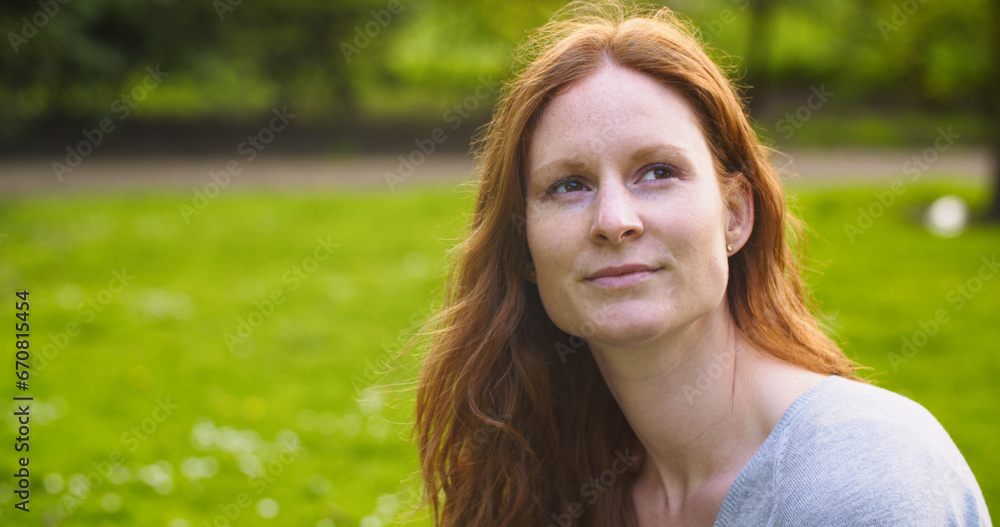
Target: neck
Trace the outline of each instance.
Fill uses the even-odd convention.
[[[778,361],[754,348],[737,329],[729,315],[728,306],[723,302],[716,311],[653,341],[636,345],[620,346],[599,342],[590,342],[591,349],[607,384],[646,451],[646,459],[640,481],[647,480],[657,487],[661,484],[668,502],[683,503],[688,495],[724,483],[725,490],[767,436],[786,408],[807,386],[801,383],[793,390],[783,389],[787,384],[777,375],[803,373],[801,369]]]

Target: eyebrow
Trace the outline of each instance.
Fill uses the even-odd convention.
[[[630,163],[635,163],[642,159],[659,156],[663,156],[675,159],[679,158],[685,160],[690,160],[690,155],[688,149],[677,145],[664,143],[659,143],[641,146],[630,154],[628,159]],[[529,176],[533,175],[537,177],[544,176],[547,172],[555,170],[568,170],[577,172],[581,172],[585,169],[587,164],[579,160],[579,158],[560,158],[543,165],[534,171],[529,172]]]
[[[586,168],[586,164],[574,158],[561,158],[554,161],[547,163],[535,170],[529,172],[529,176],[534,176],[539,177],[544,176],[547,172],[560,170],[567,170],[577,172],[581,172]]]
[[[641,147],[634,151],[629,160],[635,162],[643,158],[658,156],[665,156],[673,158],[677,158],[690,159],[690,155],[689,150],[678,145],[670,144],[654,144]]]

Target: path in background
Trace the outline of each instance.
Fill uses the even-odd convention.
[[[109,189],[187,189],[202,188],[212,183],[211,172],[222,183],[228,163],[233,169],[227,188],[363,188],[386,191],[404,191],[428,185],[456,185],[468,179],[473,169],[472,158],[461,155],[440,153],[428,157],[408,174],[399,156],[385,155],[345,158],[298,156],[262,156],[250,162],[242,158],[208,157],[185,157],[87,158],[59,181],[52,167],[54,159],[32,158],[0,158],[0,192],[4,195],[30,193],[55,193]],[[908,181],[918,178],[955,178],[987,184],[993,169],[991,156],[986,149],[949,150],[939,155],[934,150],[854,150],[835,149],[790,151],[791,164],[787,166],[783,178],[791,184],[847,184],[867,180],[890,182],[896,179]],[[782,168],[786,163],[778,158],[776,165]]]

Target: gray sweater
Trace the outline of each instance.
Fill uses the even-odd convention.
[[[937,420],[918,403],[885,389],[832,376],[812,387],[789,407],[765,441],[730,486],[714,527],[813,526],[992,526],[982,492],[962,454]]]

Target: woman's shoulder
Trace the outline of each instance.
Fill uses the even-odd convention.
[[[851,483],[866,475],[877,477],[897,477],[907,473],[911,482],[948,465],[967,465],[954,442],[938,420],[922,405],[904,396],[880,387],[832,375],[815,386],[791,405],[774,430],[779,443],[774,446],[775,472],[788,478],[807,473],[814,480],[833,479],[838,476]],[[814,473],[821,466],[825,475]],[[850,472],[835,467],[855,469]]]
[[[814,441],[834,441],[845,446],[853,445],[861,447],[885,447],[884,440],[902,441],[908,445],[949,450],[954,447],[953,441],[937,419],[924,407],[911,399],[881,387],[836,376],[831,376],[815,386],[794,402],[782,418],[778,425],[787,436]],[[869,444],[863,440],[878,437],[884,441]],[[792,446],[807,447],[803,442],[796,441]]]
[[[829,524],[831,513],[848,524],[910,525],[915,520],[928,525],[989,525],[989,518],[981,491],[968,465],[951,438],[935,417],[917,402],[883,388],[834,376],[821,382],[793,403],[775,429],[772,467],[777,500],[785,502],[775,511],[787,511],[790,523],[800,525],[811,518]]]

